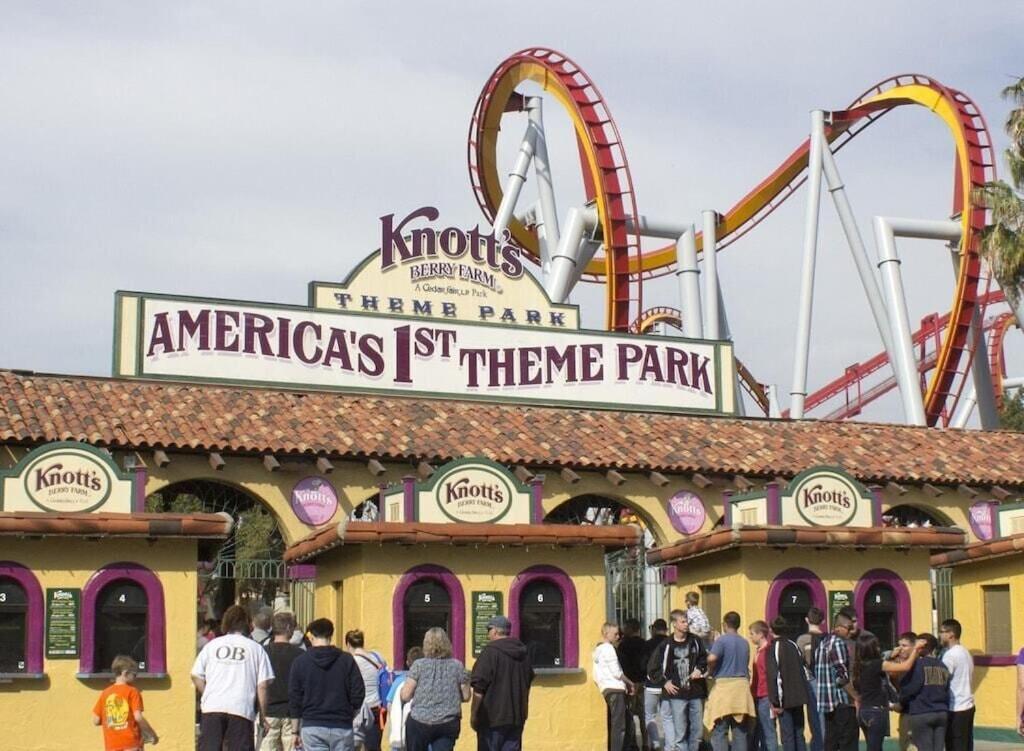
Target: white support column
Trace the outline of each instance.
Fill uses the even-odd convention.
[[[717,289],[718,295],[719,325],[720,338],[730,341],[732,341],[731,330],[728,322],[727,311],[721,285],[719,284]],[[733,373],[734,384],[733,384],[738,416],[746,416],[745,408],[742,397],[743,392],[741,388],[739,370],[734,364]],[[735,351],[733,356],[735,361]]]
[[[676,274],[679,284],[682,315],[683,336],[699,339],[704,337],[703,331],[700,280],[695,239],[695,227],[691,224],[678,238],[676,242],[677,267]]]
[[[550,249],[558,247],[560,232],[551,171],[546,144],[546,137],[543,122],[542,97],[528,97],[526,104],[529,121],[534,133],[534,156],[533,163],[538,184],[539,208],[538,235],[543,234],[544,241],[540,248],[542,273],[550,272]]]
[[[960,403],[957,412],[951,420],[949,426],[951,428],[964,429],[977,403],[975,386],[970,389],[970,390]],[[1014,389],[1024,387],[1024,378],[1020,377],[1003,379],[1002,386],[1004,392]]]
[[[571,290],[577,270],[577,261],[586,226],[586,221],[584,211],[574,207],[568,210],[565,230],[551,260],[551,272],[547,280],[547,292],[553,303],[563,303]]]
[[[808,195],[806,208],[800,300],[794,358],[794,369],[791,396],[790,416],[794,419],[802,419],[804,415],[804,405],[807,393],[807,380],[817,243],[822,171],[822,146],[824,142],[824,111],[815,109],[811,114],[811,128],[809,141],[808,184]]]
[[[878,266],[882,274],[892,332],[892,340],[896,358],[893,364],[903,403],[906,424],[922,426],[927,425],[916,360],[914,356],[911,330],[900,270],[900,263],[896,248],[893,227],[886,217],[874,217],[874,229],[879,258]]]
[[[976,342],[972,355],[971,376],[972,374],[974,399],[978,409],[980,423],[982,430],[994,430],[999,428],[1000,421],[993,389],[987,342],[985,338],[983,324],[979,310],[975,306],[968,335],[968,339]],[[949,246],[955,277],[959,271],[960,257],[958,246],[952,241]]]
[[[509,174],[504,189],[502,200],[496,212],[493,227],[493,232],[496,238],[500,239],[513,215],[522,187],[525,182],[528,169],[534,156],[537,132],[531,121],[527,126],[513,170]]]
[[[712,210],[702,211],[703,225],[702,239],[703,277],[704,286],[703,295],[703,300],[705,307],[704,330],[708,339],[720,339],[719,326],[717,256],[716,250],[717,242],[716,235],[718,214]]]

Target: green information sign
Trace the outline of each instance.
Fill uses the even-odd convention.
[[[473,657],[479,656],[483,649],[488,644],[487,629],[487,623],[492,617],[503,614],[503,594],[498,591],[473,591],[472,596],[472,623],[473,645]]]
[[[77,588],[47,588],[46,593],[46,658],[79,658],[79,637],[81,590]]]
[[[843,608],[848,607],[852,607],[854,603],[854,591],[846,590],[829,591],[829,628],[833,625],[836,617]]]

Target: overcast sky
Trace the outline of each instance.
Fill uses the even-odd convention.
[[[0,344],[0,368],[109,375],[114,291],[124,289],[303,304],[309,280],[340,280],[377,245],[380,215],[435,204],[446,223],[469,227],[483,220],[467,182],[465,138],[474,103],[491,70],[507,55],[526,46],[551,46],[574,58],[600,87],[622,132],[642,213],[676,220],[698,219],[701,208],[726,209],[775,168],[807,134],[809,109],[842,109],[868,87],[895,73],[922,72],[971,95],[986,114],[1001,152],[1006,143],[1001,127],[1007,108],[997,92],[1023,72],[1024,3],[1018,1],[809,3],[393,2],[7,2],[0,22]],[[789,391],[805,198],[803,191],[761,226],[721,254],[721,273],[738,354],[760,379]],[[889,115],[840,153],[839,165],[868,245],[872,215],[945,218],[950,210],[953,144],[937,117],[905,108]],[[810,385],[812,389],[881,348],[830,203],[824,202]],[[949,308],[953,285],[949,260],[938,243],[901,243],[912,321]],[[546,113],[561,213],[580,198],[568,121],[551,104]],[[604,321],[600,291],[593,287],[574,294],[590,327]],[[672,278],[647,287],[646,304],[679,305]],[[898,401],[889,398],[866,416],[898,418]],[[502,153],[510,152],[521,125],[513,120],[503,132]]]

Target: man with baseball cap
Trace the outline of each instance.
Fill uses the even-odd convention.
[[[522,732],[527,719],[529,692],[534,675],[526,646],[519,640],[510,636],[512,629],[511,621],[506,616],[494,616],[487,624],[488,643],[482,651],[473,668],[470,683],[473,691],[471,717],[471,725],[478,735],[478,748],[490,751],[519,751],[522,747]]]

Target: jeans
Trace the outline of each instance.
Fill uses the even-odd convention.
[[[226,747],[235,751],[255,751],[254,722],[241,716],[224,713],[210,713],[204,712],[201,716],[200,728],[199,751],[221,751],[222,747]]]
[[[628,710],[627,705],[627,695],[622,691],[607,691],[603,695],[606,706],[607,745],[608,751],[623,751],[625,746]]]
[[[949,712],[947,722],[946,739],[945,743],[947,751],[973,751],[973,731],[975,708],[965,710]]]
[[[645,690],[643,695],[644,727],[644,735],[645,747],[649,749],[661,749],[663,737],[659,725],[659,705],[661,697],[661,690]]]
[[[851,705],[838,705],[834,710],[825,714],[825,751],[858,751],[858,740],[859,734],[855,707]]]
[[[810,751],[823,751],[824,747],[824,719],[822,714],[818,710],[816,694],[817,680],[812,678],[808,680],[808,694],[809,700],[807,706],[807,717],[811,735],[810,742]]]
[[[296,737],[296,721],[286,717],[267,717],[269,729],[262,741],[258,751],[293,751]]]
[[[778,751],[778,739],[775,721],[771,714],[770,700],[766,697],[756,699],[757,725],[755,732],[755,747],[764,751]]]
[[[703,699],[686,699],[671,697],[666,694],[661,698],[660,707],[663,724],[665,743],[665,751],[698,751],[703,734]]]
[[[912,741],[919,751],[943,751],[945,744],[945,738],[948,712],[935,712],[910,715]]]
[[[713,751],[730,751],[730,745],[728,735],[731,728],[732,734],[731,751],[747,751],[748,745],[748,735],[746,719],[737,723],[732,715],[717,719],[710,735],[710,743]]]
[[[804,704],[797,707],[783,710],[778,719],[782,740],[781,746],[786,751],[806,751],[806,744],[804,734]]]
[[[332,728],[302,725],[300,734],[304,751],[354,751],[354,736],[352,728]]]
[[[513,725],[507,725],[490,728],[483,728],[477,731],[478,741],[477,745],[478,751],[522,751],[522,727]]]
[[[410,717],[406,720],[406,751],[452,751],[461,729],[461,718],[456,718],[447,722],[434,724],[422,723]]]
[[[864,735],[868,751],[882,751],[885,738],[889,735],[889,709],[881,707],[862,707],[859,717],[859,723]]]

